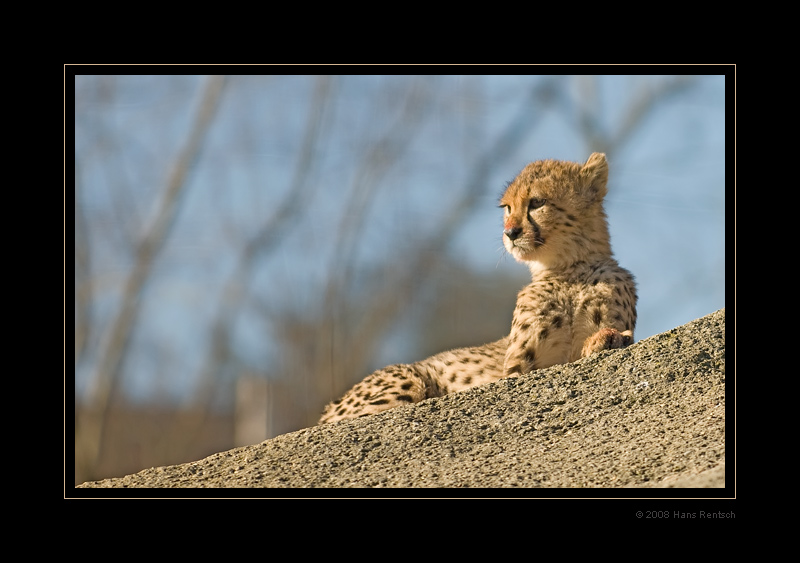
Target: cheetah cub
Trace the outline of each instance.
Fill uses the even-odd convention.
[[[509,336],[493,343],[444,352],[415,363],[393,365],[374,372],[336,401],[326,407],[320,420],[321,424],[370,414],[558,364],[571,362],[601,350],[625,347],[633,342],[637,298],[633,276],[619,265],[612,256],[603,201],[607,188],[608,165],[604,154],[594,152],[584,165],[548,159],[531,163],[508,185],[500,201],[504,214],[503,244],[505,248],[517,261],[528,264],[533,281],[519,292]]]

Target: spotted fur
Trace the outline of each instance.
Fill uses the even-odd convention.
[[[507,186],[499,205],[504,209],[503,242],[506,249],[517,261],[528,264],[533,280],[519,292],[510,332],[507,337],[486,345],[443,352],[417,363],[393,365],[374,372],[336,401],[326,407],[319,423],[325,423],[363,416],[558,364],[570,362],[602,350],[620,348],[632,344],[636,318],[636,290],[633,276],[619,265],[612,256],[603,201],[607,191],[608,165],[604,154],[594,152],[584,165],[564,161],[544,160],[531,163]]]
[[[608,165],[604,154],[593,153],[584,165],[551,160],[530,163],[508,187],[499,202],[504,211],[504,247],[515,259],[529,265],[533,281],[519,292],[504,362],[504,376],[516,375],[558,364],[570,362],[604,349],[620,348],[632,344],[636,318],[636,291],[633,276],[619,265],[612,255],[603,200],[607,192]]]

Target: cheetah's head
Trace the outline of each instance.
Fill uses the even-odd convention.
[[[608,165],[604,153],[593,153],[584,164],[553,160],[541,160],[528,164],[508,186],[500,200],[500,206],[504,211],[503,243],[507,251],[518,261],[526,263],[537,262],[546,268],[570,264],[595,252],[610,252],[606,222],[602,202],[607,190]]]

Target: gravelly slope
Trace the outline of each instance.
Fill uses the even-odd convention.
[[[78,487],[547,487],[725,487],[725,309],[621,350],[606,352],[571,364],[554,367],[365,418],[300,430],[251,446],[232,449],[192,463],[148,469],[132,475],[83,484]]]

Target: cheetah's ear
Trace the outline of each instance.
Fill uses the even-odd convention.
[[[602,200],[607,193],[608,165],[605,154],[596,152],[591,154],[587,161],[580,170],[580,175],[584,182],[585,194],[593,201]]]

